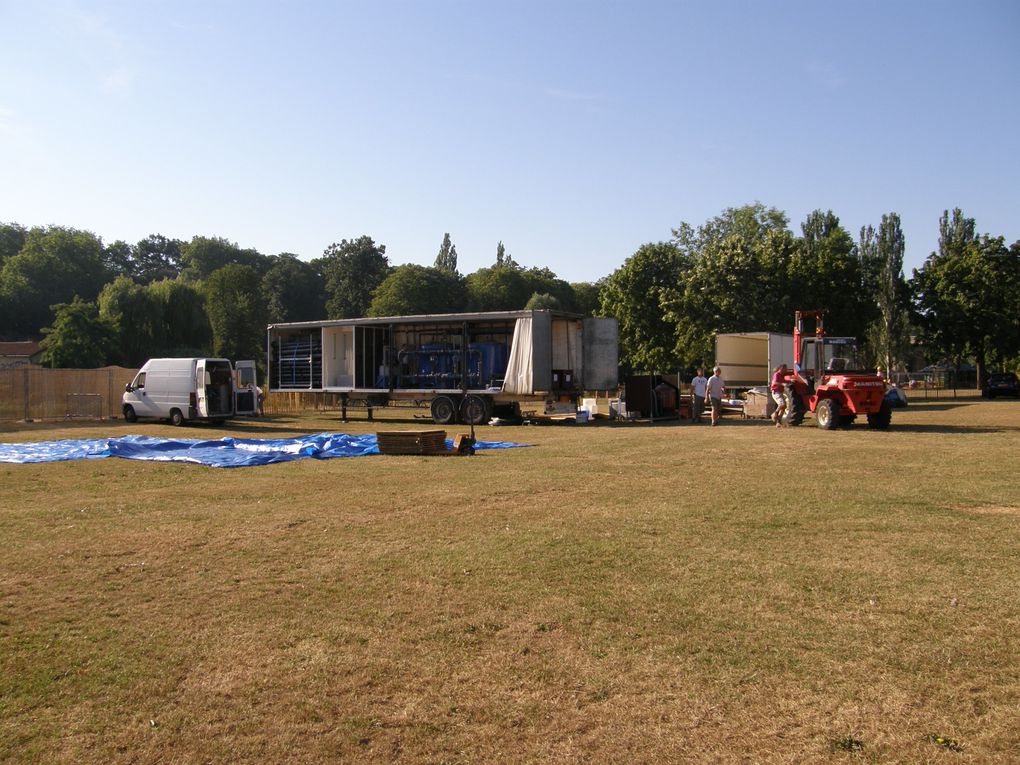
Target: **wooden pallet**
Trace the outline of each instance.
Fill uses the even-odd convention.
[[[398,431],[385,431],[377,432],[377,440],[380,453],[390,455],[446,455],[450,453],[446,445],[446,431],[439,430],[415,431],[402,430]]]

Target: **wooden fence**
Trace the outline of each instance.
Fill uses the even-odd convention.
[[[121,398],[125,385],[133,380],[137,370],[118,367],[107,367],[99,369],[51,369],[34,366],[23,366],[12,369],[0,369],[0,422],[25,421],[46,421],[81,418],[104,419],[121,417]],[[269,393],[265,399],[266,414],[296,413],[304,411],[339,411],[339,394],[304,392]]]
[[[266,414],[291,414],[309,411],[340,411],[340,394],[320,392],[271,392],[265,397],[264,408]]]
[[[125,385],[131,382],[137,370],[118,367],[108,367],[100,369],[51,369],[32,366],[25,366],[12,369],[0,369],[0,421],[31,421],[82,418],[102,419],[120,416],[120,401]]]

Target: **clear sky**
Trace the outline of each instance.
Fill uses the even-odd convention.
[[[413,2],[376,1],[0,0],[0,221],[84,227],[109,240],[135,241],[155,232],[174,237],[221,236],[266,254],[293,252],[310,260],[332,242],[367,234],[386,246],[390,262],[432,264],[445,232],[451,233],[464,274],[493,263],[499,239],[523,266],[547,266],[569,281],[593,280],[613,272],[643,243],[666,240],[683,220],[698,225],[724,209],[758,200],[787,212],[794,232],[811,209],[833,209],[853,235],[891,210],[901,214],[907,243],[907,275],[935,248],[941,211],[958,206],[986,233],[1020,239],[1020,2],[999,2],[769,2],[741,1],[665,2],[424,0]]]

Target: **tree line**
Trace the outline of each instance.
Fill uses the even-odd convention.
[[[409,264],[393,266],[387,258],[385,246],[366,236],[330,244],[319,257],[307,262],[288,252],[268,256],[221,238],[197,236],[187,242],[156,234],[133,244],[118,240],[108,245],[91,232],[60,226],[30,228],[10,223],[0,224],[0,340],[42,339],[44,364],[57,367],[90,367],[116,364],[134,368],[150,357],[204,355],[264,359],[265,325],[278,322],[415,314],[550,308],[589,314],[598,308],[598,289],[594,284],[565,282],[548,268],[520,266],[499,241],[493,265],[463,276],[458,270],[456,247],[446,233],[432,267]]]
[[[447,232],[431,267],[390,264],[385,246],[366,236],[330,244],[319,257],[307,262],[290,253],[265,255],[222,238],[197,236],[187,242],[154,234],[134,244],[118,241],[106,245],[91,232],[57,226],[26,228],[15,223],[0,224],[0,340],[42,337],[47,365],[84,368],[112,363],[132,367],[155,355],[212,355],[263,359],[266,324],[289,321],[542,308],[618,318],[622,363],[627,370],[684,371],[713,361],[714,336],[721,332],[760,331],[790,332],[795,309],[825,309],[830,333],[860,338],[871,363],[901,370],[920,351],[929,360],[974,361],[980,377],[988,367],[1015,368],[1020,364],[1020,241],[1007,246],[1002,237],[979,233],[975,221],[956,209],[940,216],[938,247],[908,279],[902,270],[906,244],[899,215],[892,211],[853,237],[831,210],[810,212],[795,235],[784,212],[756,203],[728,209],[701,224],[680,223],[669,240],[641,245],[616,271],[595,283],[567,283],[546,267],[522,267],[499,241],[492,265],[463,276],[458,269],[456,246]]]
[[[920,354],[929,361],[974,362],[980,383],[988,367],[1015,369],[1020,365],[1020,241],[1007,246],[1003,238],[977,232],[975,221],[956,209],[940,216],[938,248],[908,280],[903,273],[905,242],[898,213],[884,214],[876,226],[864,226],[855,239],[832,211],[815,210],[806,217],[796,237],[784,212],[757,203],[729,209],[697,226],[682,222],[669,241],[645,244],[605,281],[600,292],[600,310],[619,319],[624,365],[648,371],[680,370],[711,363],[716,333],[752,331],[791,332],[795,309],[826,310],[826,327],[830,334],[860,338],[867,361],[890,370],[904,369]]]

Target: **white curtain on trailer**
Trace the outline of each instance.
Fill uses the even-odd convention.
[[[573,376],[572,383],[579,383],[587,378],[584,369],[582,322],[574,319],[553,319],[551,328],[552,338],[552,365],[553,369],[571,370]]]
[[[502,390],[506,393],[527,395],[533,393],[532,346],[532,318],[517,318],[515,325],[514,333]]]

